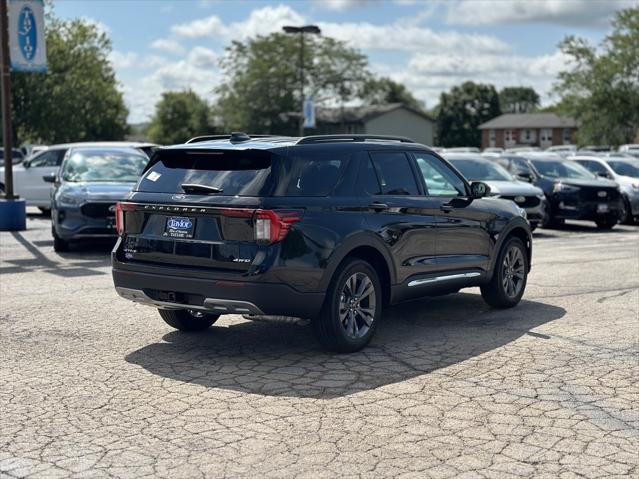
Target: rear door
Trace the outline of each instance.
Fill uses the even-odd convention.
[[[365,192],[368,201],[366,218],[370,227],[374,229],[391,250],[396,263],[398,281],[402,282],[411,276],[430,272],[436,269],[436,218],[433,204],[421,194],[422,192],[409,156],[404,151],[374,151],[361,163],[360,178],[360,190]]]
[[[432,210],[437,219],[437,236],[436,245],[437,269],[443,271],[473,269],[485,269],[488,265],[490,250],[490,240],[486,226],[492,215],[479,205],[478,201],[469,200],[465,182],[443,161],[427,152],[414,152],[412,155],[423,182],[424,194],[432,206]]]

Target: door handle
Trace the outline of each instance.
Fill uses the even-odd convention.
[[[369,205],[369,208],[374,210],[375,211],[382,211],[390,209],[388,208],[390,207],[386,204],[378,202],[373,202],[373,203]]]
[[[441,205],[440,206],[440,210],[444,212],[449,212],[453,210],[454,208],[452,205],[448,204],[443,204]]]

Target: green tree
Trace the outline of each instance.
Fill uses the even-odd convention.
[[[127,132],[127,110],[108,56],[111,51],[111,44],[107,35],[94,24],[83,19],[59,20],[49,13],[46,20],[46,35],[48,71],[44,74],[11,72],[14,140],[17,144],[25,142],[55,143],[92,140],[121,140]]]
[[[481,146],[481,134],[477,126],[501,114],[499,103],[499,97],[493,85],[478,84],[468,81],[460,85],[453,87],[449,93],[443,92],[440,96],[440,100],[437,119],[437,136],[439,145],[448,147],[455,146]]]
[[[267,36],[260,36],[243,42],[233,41],[221,63],[226,80],[217,88],[218,102],[215,108],[216,121],[225,131],[238,130],[255,133],[293,134],[297,132],[301,105],[299,75],[300,39],[296,36],[274,33]],[[320,100],[327,99],[342,102],[355,98],[370,75],[367,69],[367,59],[359,52],[346,46],[343,42],[324,36],[305,36],[304,51],[305,95]]]
[[[419,111],[425,111],[425,106],[423,102],[415,98],[411,92],[404,85],[386,77],[372,78],[364,83],[361,95],[363,100],[367,103],[372,105],[390,103],[402,103],[406,106]]]
[[[156,106],[155,113],[149,125],[148,132],[151,141],[163,144],[170,144],[183,143],[195,136],[214,133],[209,121],[210,108],[206,101],[199,97],[196,93],[189,89],[184,91],[164,92]]]
[[[504,87],[499,93],[500,109],[505,113],[526,113],[531,111],[538,107],[540,103],[540,98],[536,91],[531,87]]]
[[[559,74],[559,81],[555,89],[562,95],[561,108],[579,121],[578,140],[581,144],[606,144],[617,145],[631,141],[639,130],[639,6],[618,12],[614,20],[612,33],[607,36],[598,48],[591,46],[586,40],[569,36],[560,45],[561,51],[571,58],[572,68]]]

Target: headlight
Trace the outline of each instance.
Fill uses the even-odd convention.
[[[632,183],[632,188],[635,189],[639,189],[639,183]]]
[[[83,197],[79,195],[75,195],[67,193],[62,193],[57,199],[58,203],[62,205],[69,206],[76,206],[80,204],[84,201]]]
[[[525,219],[527,219],[527,215],[526,210],[520,207],[518,207],[520,215]]]
[[[559,182],[560,183],[555,183],[553,187],[553,192],[565,192],[563,193],[575,192],[579,190],[579,187],[569,185]]]

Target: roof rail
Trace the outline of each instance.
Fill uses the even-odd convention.
[[[188,144],[202,142],[206,141],[219,140],[229,139],[229,140],[237,138],[238,140],[245,141],[249,139],[262,138],[277,137],[280,135],[267,135],[263,134],[253,135],[248,135],[244,133],[240,132],[235,132],[231,134],[213,135],[208,135],[198,136],[190,139],[185,143]],[[240,138],[241,135],[245,135],[246,139],[243,137]]]
[[[352,134],[339,134],[337,135],[319,135],[307,136],[299,139],[296,143],[297,145],[306,144],[311,144],[329,142],[363,142],[367,140],[380,140],[395,141],[403,143],[415,143],[415,141],[407,137],[384,135]]]

